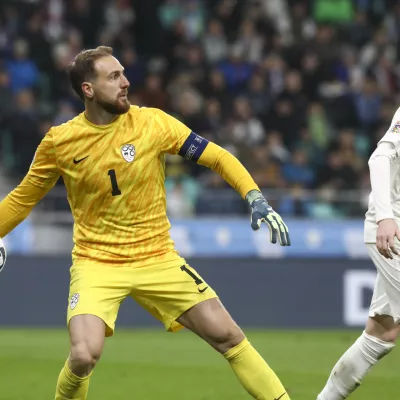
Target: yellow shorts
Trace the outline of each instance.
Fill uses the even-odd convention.
[[[78,263],[70,268],[71,277],[67,317],[67,324],[75,315],[90,314],[100,317],[106,323],[106,336],[113,336],[115,324],[121,302],[130,295],[135,300],[155,317],[162,322],[167,330],[174,332],[183,327],[176,320],[186,311],[204,300],[217,297],[215,292],[196,272],[192,267],[179,261],[167,262],[141,267],[121,266],[117,267],[88,261]]]

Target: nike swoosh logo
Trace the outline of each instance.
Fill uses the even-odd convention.
[[[78,164],[89,157],[90,155],[87,156],[78,160],[74,158],[73,161],[74,164]]]
[[[281,396],[273,400],[278,400],[282,398],[287,392],[284,392]]]
[[[201,294],[202,293],[209,288],[207,287],[209,286],[206,287],[203,289],[198,288],[198,290]]]

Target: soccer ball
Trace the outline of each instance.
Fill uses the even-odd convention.
[[[0,237],[0,272],[4,268],[6,261],[7,254],[5,246],[3,241]]]

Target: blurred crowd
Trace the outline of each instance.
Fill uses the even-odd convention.
[[[110,45],[121,62],[131,83],[130,100],[132,104],[161,108],[187,124],[192,130],[226,148],[240,159],[280,212],[284,215],[335,218],[360,215],[365,212],[364,193],[369,191],[368,159],[378,140],[385,132],[399,103],[400,71],[400,2],[392,0],[55,0],[1,1],[0,6],[0,172],[17,182],[26,173],[37,145],[50,126],[63,123],[82,111],[83,105],[72,93],[65,70],[75,55],[83,48]],[[183,217],[213,213],[228,214],[247,212],[247,207],[239,197],[226,189],[227,185],[218,175],[178,157],[169,157],[167,183],[170,215]]]

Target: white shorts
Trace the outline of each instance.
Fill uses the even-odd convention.
[[[380,254],[375,244],[366,244],[369,256],[375,265],[377,270],[377,276],[369,312],[369,316],[372,317],[378,315],[388,315],[392,317],[396,323],[400,323],[400,256],[394,255],[394,259],[387,259]]]

